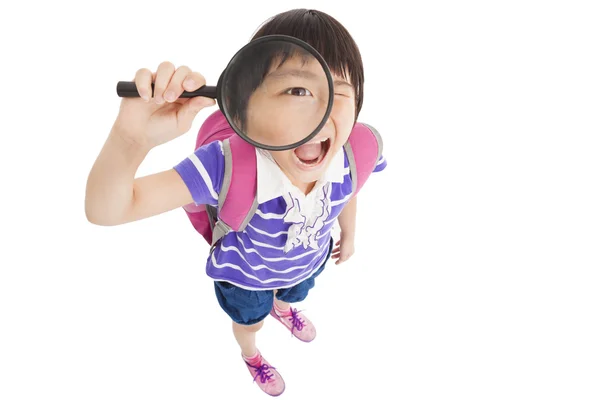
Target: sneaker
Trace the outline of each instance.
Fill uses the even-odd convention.
[[[272,316],[284,325],[295,337],[304,342],[311,342],[316,336],[316,329],[310,320],[299,311],[292,307],[283,316],[279,316],[276,311],[274,306],[271,310],[270,315]]]
[[[281,376],[262,356],[259,351],[256,356],[251,359],[248,359],[242,355],[242,357],[246,364],[249,371],[261,390],[272,396],[278,396],[284,392],[285,388],[285,384]]]

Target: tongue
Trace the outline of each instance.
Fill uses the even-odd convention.
[[[295,149],[295,153],[301,160],[306,161],[311,161],[317,159],[321,153],[322,147],[321,143],[315,143],[311,144],[306,144],[299,147]]]

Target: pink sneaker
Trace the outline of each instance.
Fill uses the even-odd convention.
[[[270,314],[285,326],[289,330],[290,330],[293,336],[304,342],[311,342],[316,336],[316,329],[310,320],[299,311],[292,307],[288,310],[286,314],[281,317],[276,313],[274,305],[271,310]]]
[[[242,356],[242,357],[246,364],[249,371],[254,378],[254,382],[256,382],[261,390],[272,396],[279,396],[285,391],[285,384],[283,379],[279,373],[265,360],[259,351],[256,356],[249,360]]]

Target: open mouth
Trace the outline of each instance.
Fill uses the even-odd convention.
[[[320,165],[325,158],[330,148],[331,143],[329,138],[324,138],[317,141],[310,142],[295,149],[294,152],[298,161],[298,164],[302,169],[313,168]]]

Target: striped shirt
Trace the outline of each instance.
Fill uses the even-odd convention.
[[[271,159],[263,151],[257,150],[257,193],[258,209],[243,232],[231,232],[225,235],[208,257],[206,268],[206,274],[214,280],[225,281],[248,290],[261,290],[291,287],[310,277],[320,267],[327,257],[331,238],[331,229],[344,206],[351,198],[352,187],[347,156],[342,148],[334,157],[324,175],[317,183],[312,191],[306,196],[295,187]],[[221,141],[216,141],[201,147],[175,167],[188,188],[196,204],[208,204],[216,207],[223,180],[225,163]],[[373,172],[382,171],[388,164],[382,155]]]

